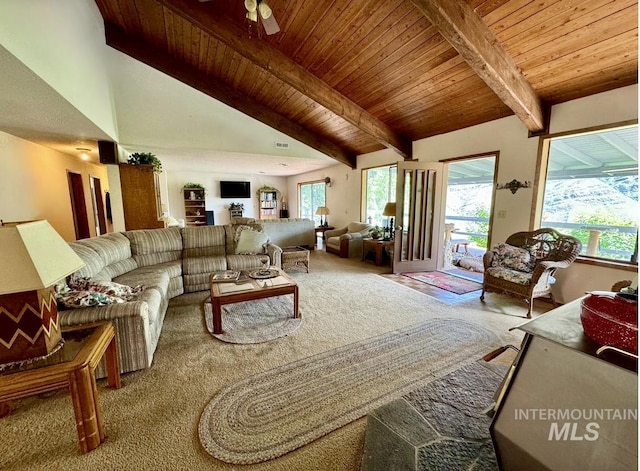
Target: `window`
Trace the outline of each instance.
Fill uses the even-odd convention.
[[[321,206],[326,206],[326,184],[324,180],[320,182],[299,183],[299,217],[313,219],[317,226],[320,224],[321,216],[315,214],[318,207]],[[323,215],[323,222],[326,218]]]
[[[545,147],[548,151],[547,170],[541,218],[541,227],[551,227],[561,232],[578,238],[583,244],[581,255],[598,259],[637,262],[638,210],[638,172],[637,125],[566,136],[548,138]]]
[[[386,203],[396,201],[397,165],[379,167],[363,170],[363,188],[365,189],[364,200],[364,208],[365,222],[383,227],[386,227],[390,220],[390,216],[384,216],[383,214]]]

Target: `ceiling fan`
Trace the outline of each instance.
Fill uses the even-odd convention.
[[[245,0],[244,4],[247,11],[246,18],[254,22],[259,22],[259,17],[268,36],[280,31],[279,26],[273,15],[272,11],[268,4],[263,0]]]
[[[251,21],[256,23],[261,22],[267,35],[271,35],[280,31],[279,26],[273,15],[273,12],[265,0],[244,0],[244,5],[247,11],[246,18]],[[212,0],[198,0],[201,2],[207,2]]]

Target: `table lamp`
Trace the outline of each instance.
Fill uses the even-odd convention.
[[[326,216],[330,214],[329,210],[327,207],[323,206],[318,206],[315,214],[321,216],[320,226],[327,226],[328,224],[326,217],[323,223],[323,216]]]
[[[385,236],[383,240],[387,241],[393,239],[393,225],[394,217],[396,213],[396,202],[386,202],[383,212],[383,216],[390,217],[385,233],[386,231],[389,234]]]
[[[0,226],[0,367],[50,355],[63,344],[58,321],[58,311],[53,287],[56,282],[83,267],[84,263],[46,220],[42,220],[10,226]]]

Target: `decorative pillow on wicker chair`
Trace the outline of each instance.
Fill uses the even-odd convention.
[[[269,242],[268,236],[264,233],[249,228],[242,231],[238,240],[235,251],[236,254],[262,254],[266,253],[266,247]]]
[[[503,243],[493,248],[494,256],[492,263],[492,267],[502,267],[528,273],[532,272],[535,264],[535,257],[532,256],[529,250]]]

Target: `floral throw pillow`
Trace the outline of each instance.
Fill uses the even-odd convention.
[[[145,289],[140,285],[133,287],[126,285],[108,281],[93,280],[89,278],[82,278],[72,276],[69,281],[68,285],[71,290],[96,292],[111,296],[115,296],[121,298],[125,301],[132,299]]]
[[[491,266],[498,267],[498,266],[528,273],[532,272],[535,264],[535,257],[532,256],[529,250],[503,243],[493,248],[494,256]]]
[[[114,282],[100,281],[77,277],[72,275],[68,281],[62,280],[55,285],[56,299],[60,307],[70,309],[105,305],[117,303],[123,303],[134,299],[138,294],[144,290],[143,286],[132,287]]]

